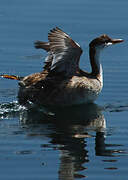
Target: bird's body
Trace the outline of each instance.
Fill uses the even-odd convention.
[[[80,73],[73,76],[72,77],[54,76],[49,77],[48,74],[38,73],[25,77],[21,82],[20,80],[20,89],[18,95],[20,103],[23,104],[27,102],[27,100],[28,100],[37,104],[50,105],[70,105],[77,104],[90,103],[95,101],[99,94],[102,88],[102,84],[101,83],[98,79],[94,78],[88,76],[88,77],[81,75]]]
[[[29,102],[32,102],[36,104],[43,105],[70,105],[88,103],[94,102],[98,96],[102,89],[103,85],[103,78],[102,67],[99,58],[100,51],[106,46],[112,44],[118,43],[124,41],[120,39],[110,39],[107,35],[103,35],[95,39],[90,43],[89,47],[90,61],[92,69],[92,73],[83,72],[79,67],[79,60],[82,53],[82,50],[80,46],[68,36],[68,35],[58,28],[54,28],[49,34],[48,37],[49,42],[45,42],[37,41],[35,44],[36,48],[41,48],[47,51],[48,55],[45,61],[44,71],[30,75],[23,78],[19,78],[15,76],[2,75],[2,77],[8,78],[15,79],[19,80],[19,87],[20,85],[18,96],[19,102],[24,105]]]

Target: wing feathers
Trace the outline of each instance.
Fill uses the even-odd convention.
[[[43,49],[47,51],[47,52],[50,51],[50,47],[49,42],[36,41],[34,44],[35,46],[35,48],[39,49]]]
[[[49,55],[47,57],[45,61],[46,64],[48,63],[49,63],[48,68],[48,70],[53,71],[53,70],[57,72],[63,72],[66,74],[72,74],[77,71],[80,57],[82,53],[82,50],[78,43],[77,43],[71,39],[69,35],[62,31],[60,28],[57,27],[53,29],[48,33],[48,38],[49,42],[45,43],[45,42],[38,41],[35,43],[35,47],[37,48],[41,48],[47,51],[48,51]],[[45,65],[46,69],[48,67]]]
[[[82,55],[82,50],[78,44],[70,38],[67,34],[57,27],[50,31],[50,33],[48,35],[48,39],[50,44],[50,48],[53,54],[53,60],[51,66],[51,70],[55,70],[60,72],[62,71],[66,73],[67,74],[71,74],[77,71],[78,67],[79,60],[81,53]]]

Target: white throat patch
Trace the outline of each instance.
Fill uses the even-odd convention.
[[[100,75],[100,80],[103,87],[103,71],[102,66],[100,60],[100,53],[103,49],[103,46],[98,46],[100,47],[96,47],[95,51],[96,49],[95,60],[95,61],[99,71]]]

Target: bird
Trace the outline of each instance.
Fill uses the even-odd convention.
[[[48,34],[48,42],[38,41],[35,42],[35,48],[45,50],[48,54],[46,58],[45,58],[43,70],[40,72],[28,75],[29,76],[21,77],[13,75],[2,74],[1,77],[11,79],[18,80],[19,82],[18,100],[20,104],[25,105],[33,103],[33,104],[51,106],[68,106],[93,103],[97,99],[103,87],[103,72],[101,63],[100,59],[100,53],[104,48],[114,44],[120,43],[124,41],[123,39],[111,39],[108,35],[104,34],[92,40],[89,45],[89,53],[91,69],[91,72],[87,72],[83,70],[79,67],[80,57],[83,51],[79,44],[72,39],[69,35],[59,28],[55,26]]]

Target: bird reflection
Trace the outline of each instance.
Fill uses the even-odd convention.
[[[11,118],[18,117],[20,120],[20,126],[27,136],[33,138],[38,138],[43,139],[39,142],[43,144],[40,145],[42,150],[50,148],[53,148],[53,150],[59,150],[60,156],[60,162],[59,166],[58,175],[60,180],[72,180],[76,178],[85,178],[88,168],[88,164],[91,164],[90,151],[89,152],[90,146],[90,140],[94,140],[94,147],[95,145],[94,151],[96,156],[104,156],[101,160],[105,163],[110,162],[115,162],[119,160],[115,157],[122,155],[121,154],[126,152],[121,149],[121,144],[105,144],[106,130],[106,122],[103,113],[104,108],[100,107],[96,104],[84,105],[69,107],[34,107],[28,110],[24,110],[24,108],[19,111],[19,107],[17,103],[12,104],[2,104],[0,109],[6,112],[2,114],[2,118]],[[49,141],[47,145],[43,143],[47,141],[43,141],[48,136],[50,143]],[[114,167],[107,167],[107,169],[116,169],[116,162]],[[107,155],[107,159],[105,158]]]
[[[60,165],[58,175],[59,173],[59,179],[62,180],[72,180],[75,178],[81,178],[86,176],[81,174],[81,172],[86,169],[86,165],[89,161],[89,157],[87,147],[86,149],[87,143],[86,139],[94,136],[90,133],[91,131],[96,132],[96,141],[97,139],[97,135],[98,133],[102,133],[102,140],[100,136],[100,138],[102,142],[103,150],[104,151],[105,151],[104,144],[105,139],[104,138],[104,133],[106,126],[106,124],[104,116],[102,113],[102,109],[98,106],[95,104],[91,104],[89,105],[84,105],[69,107],[60,107],[44,108],[39,111],[38,110],[38,114],[35,109],[32,110],[27,112],[27,114],[21,114],[20,121],[23,126],[24,124],[29,126],[33,124],[40,124],[40,132],[37,132],[37,134],[42,132],[51,139],[50,143],[55,146],[60,150]],[[97,142],[95,146],[99,145]],[[98,148],[99,147],[96,147],[96,152]],[[35,130],[34,133],[35,135]],[[31,134],[32,132],[29,135]]]

